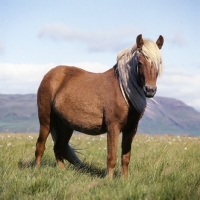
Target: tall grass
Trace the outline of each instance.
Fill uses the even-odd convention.
[[[123,179],[120,174],[120,140],[118,151],[118,163],[116,167],[115,176],[112,182],[106,178],[106,135],[100,136],[91,136],[74,134],[71,140],[72,145],[80,151],[79,157],[86,162],[87,166],[83,169],[77,168],[66,162],[66,170],[61,170],[56,166],[53,151],[53,144],[50,136],[47,142],[46,149],[40,169],[35,169],[33,165],[34,161],[35,142],[37,138],[37,134],[0,134],[0,199],[74,199],[72,200],[81,199],[120,199],[124,200],[135,199],[182,199],[200,199],[200,137],[173,136],[163,135],[165,136],[136,135],[132,147],[132,155],[129,170],[129,179]]]

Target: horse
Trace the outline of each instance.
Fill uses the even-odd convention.
[[[107,133],[107,176],[112,180],[117,157],[116,153],[119,135],[122,133],[122,141],[121,146],[122,150],[121,157],[122,176],[127,178],[131,152],[131,145],[137,130],[138,123],[144,113],[146,106],[146,98],[152,98],[155,94],[157,90],[156,82],[158,76],[162,71],[162,58],[160,50],[164,42],[164,38],[160,35],[155,43],[148,39],[143,39],[141,34],[136,37],[136,43],[132,48],[126,49],[119,53],[117,57],[117,63],[107,71],[100,73],[92,73],[73,66],[67,66],[61,65],[51,69],[43,78],[39,87],[37,95],[38,115],[40,125],[39,136],[36,143],[35,160],[36,167],[40,166],[41,161],[45,148],[45,143],[50,132],[54,142],[54,152],[57,163],[61,168],[65,168],[64,159],[75,165],[79,165],[83,164],[75,153],[73,148],[68,144],[74,130],[91,135],[97,135]]]

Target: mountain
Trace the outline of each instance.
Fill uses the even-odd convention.
[[[200,112],[178,100],[172,98],[160,97],[155,97],[154,100],[149,99],[147,107],[144,115],[140,121],[138,129],[138,133],[158,134],[193,135],[200,135]],[[39,124],[37,116],[37,98],[36,94],[16,95],[12,95],[0,94],[0,133],[11,132],[17,132],[21,133],[34,132],[38,132],[39,128]]]
[[[21,133],[28,132],[38,132],[39,126],[39,124],[37,116],[37,98],[36,94],[18,95],[12,95],[0,94],[0,132],[23,132]]]
[[[148,105],[146,109],[145,113],[142,119],[139,123],[139,129],[138,131],[142,133],[159,134],[174,134],[195,135],[200,135],[200,112],[199,112],[192,107],[188,106],[184,103],[182,101],[171,98],[161,97],[154,97],[155,101],[151,100],[148,101]]]

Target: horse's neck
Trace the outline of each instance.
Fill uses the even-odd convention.
[[[134,55],[130,62],[125,64],[126,65],[120,65],[114,66],[116,70],[118,77],[122,94],[124,97],[128,105],[129,104],[131,103],[134,108],[140,113],[143,113],[146,106],[146,97],[145,97],[143,89],[138,85],[137,80],[137,66],[136,55]],[[128,101],[127,99],[128,97]]]

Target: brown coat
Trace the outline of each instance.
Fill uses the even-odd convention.
[[[101,134],[107,132],[107,148],[108,152],[107,157],[107,166],[109,178],[112,178],[115,165],[116,165],[116,152],[119,133],[123,132],[122,141],[122,172],[126,177],[128,173],[128,166],[130,159],[131,145],[133,138],[136,133],[139,120],[144,112],[138,112],[131,104],[127,105],[122,93],[115,68],[112,68],[103,73],[92,73],[75,67],[63,66],[58,66],[49,71],[44,77],[38,90],[38,113],[40,124],[40,133],[36,145],[36,166],[39,166],[45,147],[46,139],[51,131],[55,143],[54,150],[57,161],[60,166],[64,167],[63,159],[66,159],[74,164],[81,163],[77,157],[71,154],[72,150],[68,144],[70,138],[74,130],[93,135]],[[151,80],[151,84],[156,83],[157,71],[152,66],[148,67],[148,62],[143,62],[146,58],[141,54],[138,58],[139,62],[144,63],[139,72],[139,76],[151,75],[151,78],[146,77],[146,80]],[[148,83],[142,79],[145,92],[144,90],[146,96],[151,96],[149,95],[156,92],[152,90],[148,91],[147,90]],[[138,48],[141,48],[143,44],[142,36],[140,34],[136,40]],[[157,45],[163,44],[163,39],[161,35],[157,41]],[[151,69],[151,73],[146,73],[147,68]]]

